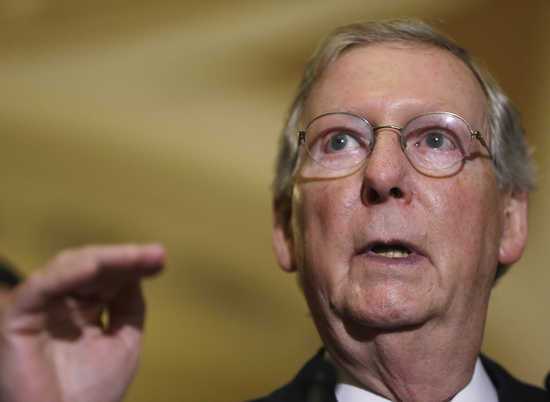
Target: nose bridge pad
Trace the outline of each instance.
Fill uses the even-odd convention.
[[[399,146],[402,152],[406,159],[408,159],[405,150],[405,146],[403,138],[401,134],[401,128],[397,126],[393,125],[385,125],[383,126],[377,126],[373,128],[374,136],[373,142],[369,154],[369,159],[372,159],[372,156],[375,151],[378,141],[379,135],[384,133],[386,130],[388,135],[392,133],[396,135]],[[394,161],[402,155],[393,153],[391,156],[391,160]],[[368,160],[367,163],[368,166]]]
[[[397,135],[399,144],[403,151],[404,149],[404,143],[402,133],[402,127],[401,127],[394,125],[380,125],[382,126],[377,126],[373,128],[373,131],[375,139],[384,131],[388,131],[389,133],[393,133]],[[375,145],[374,143],[373,146]]]

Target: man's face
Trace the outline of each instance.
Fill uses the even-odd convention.
[[[443,178],[427,177],[413,168],[402,151],[395,130],[378,130],[376,146],[363,168],[351,175],[335,179],[297,182],[293,188],[291,234],[284,235],[280,225],[275,228],[274,245],[280,263],[285,270],[298,270],[305,295],[322,337],[341,339],[354,336],[352,327],[387,330],[430,324],[459,328],[482,328],[497,262],[508,264],[516,261],[521,254],[525,240],[526,198],[503,193],[498,190],[491,160],[479,157],[468,160],[457,174]],[[446,111],[461,115],[472,127],[486,133],[486,98],[475,78],[464,64],[448,52],[430,47],[391,43],[357,48],[346,53],[330,66],[315,86],[307,102],[304,123],[326,112],[350,112],[365,117],[374,125],[404,125],[413,117],[426,112]],[[387,252],[393,247],[407,248],[408,254]]]

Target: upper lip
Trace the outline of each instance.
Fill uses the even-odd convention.
[[[378,246],[394,246],[406,249],[412,253],[418,254],[422,256],[427,256],[426,252],[419,245],[415,244],[410,241],[396,238],[392,239],[374,239],[369,241],[357,250],[357,254],[362,254],[366,253],[370,251],[374,248]]]

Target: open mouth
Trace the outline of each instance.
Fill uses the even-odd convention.
[[[382,257],[395,259],[406,258],[415,252],[409,245],[399,242],[391,242],[387,243],[381,242],[375,242],[370,244],[366,250],[368,254],[374,255]]]

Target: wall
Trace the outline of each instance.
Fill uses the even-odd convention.
[[[290,378],[306,357],[310,356],[320,344],[293,277],[280,272],[273,261],[270,243],[270,184],[277,134],[303,66],[321,36],[337,25],[356,20],[417,15],[437,24],[482,58],[523,112],[525,126],[539,167],[539,189],[531,197],[530,240],[525,256],[495,289],[486,335],[485,350],[524,379],[539,384],[550,365],[550,323],[547,318],[549,272],[544,255],[550,228],[548,163],[543,156],[548,152],[550,69],[550,4],[546,1],[399,1],[220,1],[124,1],[0,0],[0,189],[0,251],[28,273],[61,248],[88,243],[162,241],[170,253],[167,273],[146,286],[150,312],[142,368],[126,400],[130,402],[163,401],[212,401],[241,400],[264,393]]]

